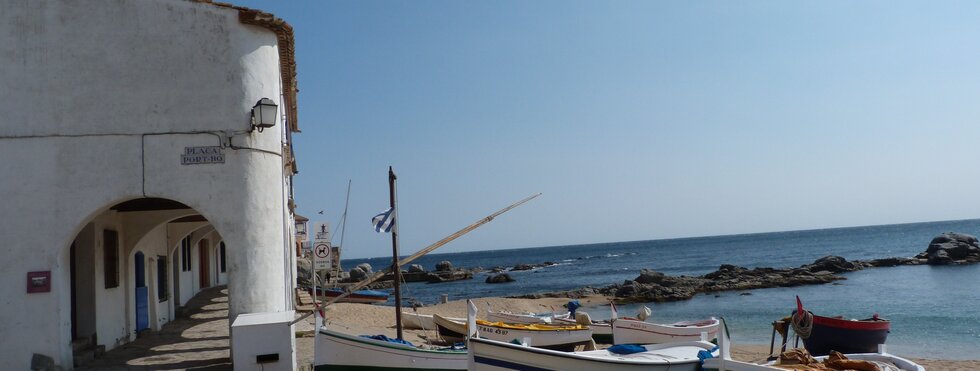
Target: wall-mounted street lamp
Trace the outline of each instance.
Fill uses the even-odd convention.
[[[261,98],[253,107],[251,113],[251,129],[255,131],[256,127],[260,133],[265,128],[271,127],[275,126],[278,113],[278,105],[270,99],[266,98]]]

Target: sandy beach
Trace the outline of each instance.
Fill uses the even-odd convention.
[[[332,305],[326,310],[326,327],[352,334],[384,334],[391,337],[395,336],[393,307],[374,305],[341,303]],[[562,312],[567,299],[557,298],[525,299],[501,298],[494,297],[473,299],[480,311],[485,311],[488,303],[494,310],[518,312]],[[961,360],[912,359],[929,370],[980,370],[980,360]],[[442,304],[417,308],[417,312],[423,314],[438,314],[446,316],[464,317],[466,313],[466,303],[463,299]],[[733,348],[733,355],[736,359],[748,361],[762,361],[768,356],[769,345],[749,344],[736,344]],[[307,360],[312,360],[312,319],[307,319],[297,330],[301,337],[297,341],[298,360],[302,363]],[[435,338],[435,331],[412,330],[404,330],[404,339],[416,343],[423,343],[429,338]],[[601,296],[595,296],[578,299],[585,306],[596,306],[608,303],[608,298]],[[413,311],[410,307],[405,311]]]

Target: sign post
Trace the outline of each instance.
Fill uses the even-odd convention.
[[[329,269],[329,266],[331,251],[332,250],[329,242],[325,241],[316,241],[313,245],[314,270],[320,270]]]

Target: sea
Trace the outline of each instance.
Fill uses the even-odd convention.
[[[484,281],[488,273],[478,273],[470,280],[434,284],[409,282],[402,287],[403,301],[411,300],[424,304],[435,304],[446,294],[450,300],[482,297],[507,296],[605,286],[636,278],[642,268],[674,275],[700,275],[717,270],[722,263],[746,267],[797,267],[828,255],[837,255],[849,260],[864,260],[889,257],[911,257],[925,250],[932,238],[944,232],[957,232],[980,236],[980,219],[966,220],[703,237],[527,248],[511,248],[504,246],[494,250],[426,255],[413,262],[432,270],[439,261],[450,261],[455,267],[511,267],[517,264],[552,262],[559,264],[527,271],[508,272],[517,282],[487,285]],[[842,274],[847,279],[830,284],[701,294],[688,301],[617,305],[619,315],[634,315],[645,305],[653,311],[650,321],[663,323],[712,317],[725,317],[735,343],[770,344],[773,321],[787,316],[795,307],[795,297],[799,296],[807,309],[824,316],[842,315],[848,318],[868,318],[874,313],[893,322],[887,341],[888,352],[911,357],[943,359],[980,359],[980,264],[959,266],[908,266],[873,268]],[[366,261],[378,270],[391,264],[391,258],[345,259],[341,264],[348,269]],[[609,305],[583,308],[594,319],[610,318]]]

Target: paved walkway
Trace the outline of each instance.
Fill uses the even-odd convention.
[[[76,369],[83,370],[232,370],[230,356],[227,289],[224,285],[203,290],[187,303],[185,315],[163,326],[162,330],[155,332],[149,332],[143,337],[108,352],[102,357],[89,362]]]

